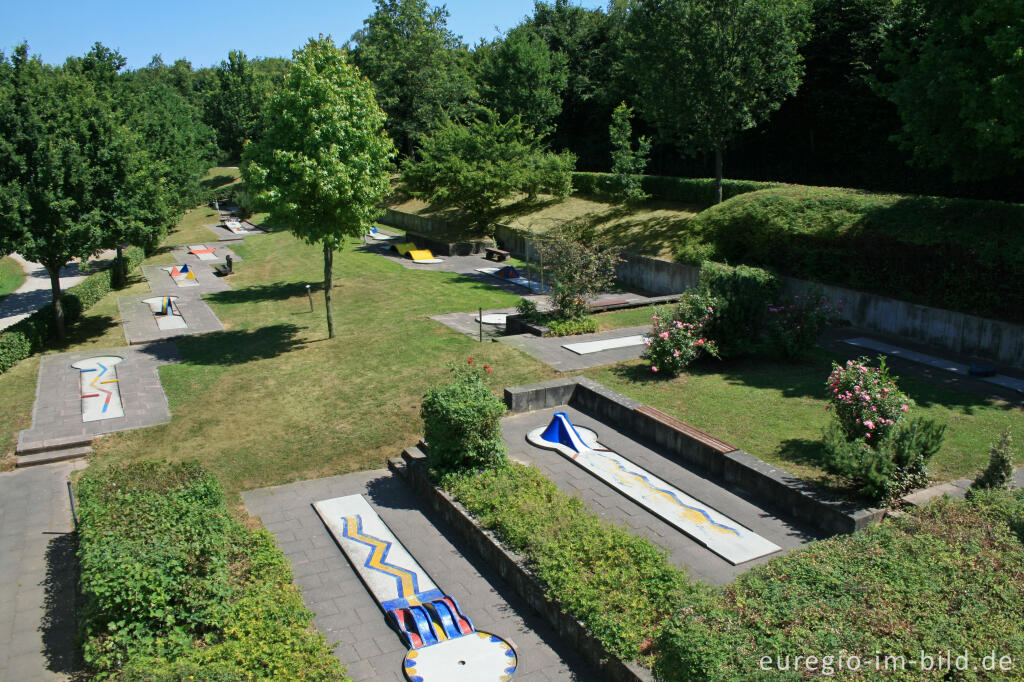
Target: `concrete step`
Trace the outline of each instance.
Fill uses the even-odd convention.
[[[92,444],[93,436],[74,436],[70,437],[47,439],[39,441],[19,442],[16,448],[16,454],[21,455],[27,455],[61,449],[88,446]]]
[[[91,446],[76,446],[50,450],[24,455],[18,455],[16,463],[16,467],[21,468],[52,463],[57,462],[85,457],[92,452]]]

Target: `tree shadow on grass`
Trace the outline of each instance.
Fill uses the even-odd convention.
[[[233,183],[240,178],[227,174],[220,174],[203,180],[199,183],[202,188],[208,190],[222,187]]]
[[[121,325],[120,321],[109,315],[87,315],[67,327],[67,336],[63,344],[54,343],[52,347],[66,351],[73,345],[79,344],[104,335],[112,329]]]
[[[290,282],[261,285],[253,285],[238,289],[214,292],[205,296],[205,301],[221,304],[233,304],[287,300],[292,298],[306,295],[307,282]],[[323,291],[323,282],[308,282],[311,292]]]
[[[43,648],[47,670],[60,674],[73,676],[82,671],[81,651],[77,641],[77,617],[76,613],[78,564],[76,556],[77,540],[75,533],[61,533],[52,535],[45,552],[46,574],[42,584],[44,591],[44,612],[40,626]]]
[[[291,324],[278,324],[251,330],[226,331],[194,336],[181,337],[175,341],[180,349],[182,358],[189,364],[202,365],[232,365],[245,363],[253,360],[274,358],[305,344],[295,339],[301,327]]]

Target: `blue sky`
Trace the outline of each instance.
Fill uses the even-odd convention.
[[[15,45],[27,40],[31,54],[39,54],[47,63],[61,63],[67,56],[84,54],[97,41],[124,54],[131,69],[145,66],[153,55],[159,53],[167,64],[184,57],[197,68],[219,64],[231,49],[241,49],[249,56],[289,56],[309,38],[320,33],[331,34],[338,43],[344,43],[374,9],[373,0],[249,0],[245,2],[197,2],[193,0],[174,0],[159,2],[112,0],[88,1],[50,0],[8,1],[0,16],[0,50],[9,55]],[[532,12],[533,0],[456,0],[445,3],[450,13],[449,28],[470,44],[496,36],[496,27],[506,31]],[[604,7],[604,0],[576,0],[576,4],[591,7]]]

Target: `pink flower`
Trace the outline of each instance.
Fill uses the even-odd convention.
[[[677,358],[678,358],[680,354],[678,350],[678,349],[674,350],[673,351],[673,356]]]
[[[903,404],[900,409],[901,409],[902,412],[907,412],[909,408],[909,405],[907,404]]]
[[[704,338],[700,338],[702,339],[697,340],[694,345],[699,346],[704,345],[706,341]]]
[[[873,405],[872,404],[871,409],[872,411],[876,411],[877,413],[877,407]]]
[[[659,333],[659,337],[662,339],[668,339],[669,337],[669,333],[670,332],[667,331]]]
[[[863,423],[869,430],[874,429],[875,425],[873,421],[869,420],[865,420]]]
[[[658,372],[658,367],[656,366],[652,366],[651,368],[652,372]]]

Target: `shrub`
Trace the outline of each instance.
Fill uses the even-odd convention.
[[[8,328],[0,333],[0,373],[5,372],[17,363],[44,348],[57,335],[53,329],[53,311],[52,304],[47,304],[31,315]],[[61,300],[65,315],[65,321],[69,324],[78,320],[84,312],[100,300],[113,289],[112,284],[113,272],[112,268],[106,268],[87,277],[76,286],[63,293]],[[137,247],[130,247],[124,251],[127,271],[132,271],[144,260],[145,255],[142,249]]]
[[[430,389],[425,396],[421,408],[425,437],[428,447],[428,464],[438,472],[455,471],[466,468],[484,468],[496,466],[505,460],[507,450],[502,439],[501,418],[505,412],[505,406],[489,389],[483,378],[483,372],[491,373],[491,368],[485,364],[482,371],[472,366],[472,357],[465,367],[453,367],[454,377],[449,383]]]
[[[584,317],[588,310],[588,301],[614,283],[616,266],[621,259],[617,248],[607,248],[597,245],[589,246],[568,235],[557,235],[538,244],[538,250],[555,280],[550,296],[554,309],[550,315],[556,319],[574,319]]]
[[[792,361],[803,359],[812,351],[825,328],[839,321],[838,307],[819,291],[793,296],[770,306],[767,327],[769,342],[777,355]]]
[[[705,335],[705,327],[714,314],[717,301],[706,294],[691,293],[683,297],[675,309],[657,308],[652,318],[653,323],[650,337],[646,340],[643,358],[650,362],[652,372],[671,377],[677,375],[694,360],[704,353],[718,357],[717,345]]]
[[[495,532],[507,548],[523,553],[552,598],[557,599],[569,614],[583,622],[611,653],[626,660],[637,658],[650,643],[669,614],[676,610],[684,595],[704,588],[688,584],[684,573],[669,563],[663,551],[652,544],[602,520],[589,512],[578,498],[566,495],[534,468],[511,463],[497,469],[480,472],[465,472],[444,477],[441,484],[485,527]]]
[[[855,360],[849,360],[843,367],[833,361],[832,371],[826,382],[829,405],[825,408],[832,411],[847,440],[864,439],[876,444],[883,440],[914,403],[911,399],[900,390],[889,372],[884,356],[879,356],[879,368],[870,367],[868,357],[863,356]]]
[[[543,314],[539,311],[535,302],[529,299],[521,299],[516,307],[517,312],[525,321],[533,323],[538,323],[544,318]]]
[[[985,470],[972,483],[972,489],[1003,488],[1011,487],[1014,474],[1014,454],[1011,435],[1009,429],[1005,429],[1001,435],[999,441],[991,446],[989,451],[990,457],[989,462]]]
[[[840,427],[834,421],[825,430],[823,440],[823,468],[849,481],[860,494],[876,502],[892,503],[907,492],[924,486],[928,483],[927,462],[940,450],[946,426],[923,418],[915,418],[897,425],[883,439],[877,439],[870,444],[864,440],[847,438]]]
[[[342,680],[342,671],[322,637],[312,629],[311,618],[291,580],[288,563],[266,531],[249,532],[229,515],[218,481],[195,463],[165,464],[144,462],[84,473],[78,484],[80,585],[85,602],[81,615],[84,660],[99,676],[116,675],[124,679],[184,679],[176,675],[201,666],[206,680],[267,679],[280,675],[284,679]]]
[[[593,316],[585,316],[583,317],[551,320],[547,323],[548,329],[547,336],[557,337],[591,333],[598,331],[598,322]]]
[[[1019,305],[1020,284],[1024,277],[1024,204],[917,196],[884,195],[845,189],[794,186],[768,189],[738,196],[701,212],[686,224],[694,241],[711,245],[720,260],[776,269],[782,274],[848,287],[921,304],[1020,323],[1024,321],[1024,306]]]
[[[637,149],[632,148],[632,126],[630,121],[634,110],[623,102],[614,110],[609,131],[609,136],[612,147],[612,185],[617,199],[627,203],[638,203],[650,197],[641,187],[642,170],[646,167],[651,146],[650,140],[644,135],[637,140]]]
[[[735,267],[706,260],[701,266],[698,288],[715,299],[715,314],[707,323],[707,335],[716,341],[721,357],[732,357],[755,353],[762,348],[761,338],[767,327],[769,306],[776,296],[780,285],[775,276],[765,270],[741,265]]]
[[[666,176],[642,175],[638,176],[642,190],[655,198],[703,206],[710,206],[716,203],[715,178],[686,178]],[[616,186],[610,173],[573,172],[572,182],[577,194],[615,199],[616,194]],[[723,198],[728,199],[738,195],[774,187],[784,187],[781,183],[750,181],[723,179]]]

